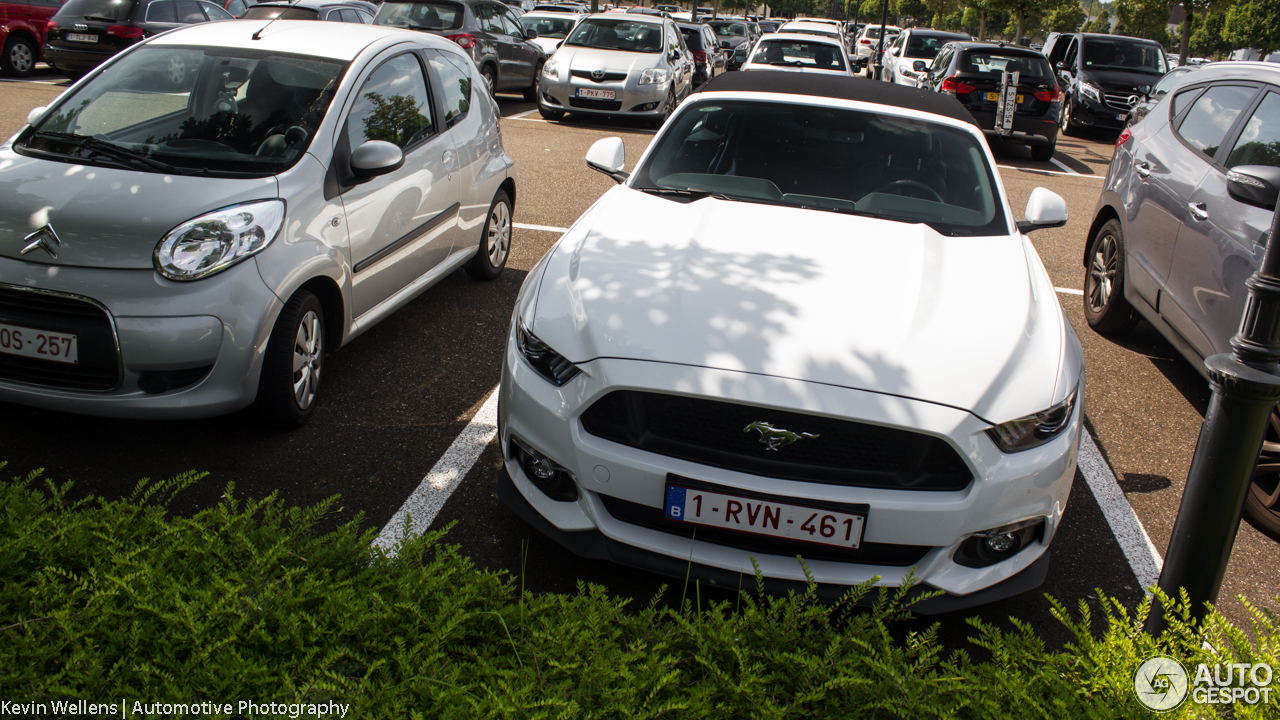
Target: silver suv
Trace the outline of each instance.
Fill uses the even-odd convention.
[[[1227,195],[1227,179],[1230,168],[1259,165],[1280,167],[1280,66],[1267,63],[1233,62],[1210,64],[1184,78],[1143,120],[1122,131],[1091,226],[1084,256],[1084,314],[1090,325],[1100,333],[1122,333],[1142,319],[1147,320],[1203,375],[1205,357],[1231,351],[1229,340],[1239,328],[1247,297],[1246,281],[1261,264],[1273,213],[1240,202]],[[1275,410],[1244,511],[1255,525],[1280,540],[1280,412]]]

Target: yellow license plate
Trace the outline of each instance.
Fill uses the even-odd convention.
[[[997,102],[999,98],[999,92],[987,92],[987,100],[991,102]],[[1016,95],[1016,104],[1022,104],[1024,97],[1023,95]]]

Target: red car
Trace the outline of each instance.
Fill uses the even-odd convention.
[[[61,6],[63,0],[0,0],[0,72],[5,75],[21,77],[29,75],[34,69],[37,62],[41,60],[45,25]]]

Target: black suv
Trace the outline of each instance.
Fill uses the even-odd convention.
[[[927,69],[917,75],[923,88],[954,95],[973,117],[989,138],[1029,146],[1033,159],[1046,161],[1052,158],[1056,145],[1059,112],[1063,94],[1045,57],[1037,52],[1012,45],[959,41],[944,45]],[[1019,73],[1012,126],[1001,131],[996,125],[999,93],[1005,71]]]
[[[405,28],[433,33],[454,41],[469,54],[489,85],[491,94],[501,91],[522,91],[526,100],[532,102],[538,99],[538,86],[545,54],[538,45],[529,41],[537,37],[535,29],[523,27],[510,7],[495,0],[384,0],[374,20],[374,24]]]
[[[1086,127],[1118,131],[1125,126],[1131,109],[1169,69],[1162,46],[1154,41],[1122,36],[1085,33],[1051,33],[1046,40],[1044,52],[1055,69],[1065,93],[1059,121],[1063,134],[1073,137]]]
[[[45,61],[55,66],[73,80],[78,79],[118,52],[150,36],[184,25],[216,20],[232,20],[233,16],[219,6],[202,0],[68,0],[46,26],[44,53]],[[174,67],[172,71],[175,84],[182,81],[183,68]]]

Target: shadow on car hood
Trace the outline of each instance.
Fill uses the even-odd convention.
[[[956,407],[997,423],[1045,409],[1055,388],[1068,339],[1060,307],[1042,266],[1019,237],[943,237],[925,225],[708,198],[686,205],[619,186],[605,196],[554,251],[540,284],[533,332],[575,364],[606,357],[645,360],[759,374],[891,394]]]
[[[141,269],[153,267],[152,253],[163,236],[173,228],[206,212],[242,202],[279,197],[277,178],[231,179],[181,176],[61,162],[22,156],[5,147],[0,153],[0,256],[43,264],[118,269]],[[49,223],[60,241],[56,259],[40,249],[23,256],[24,238]]]

